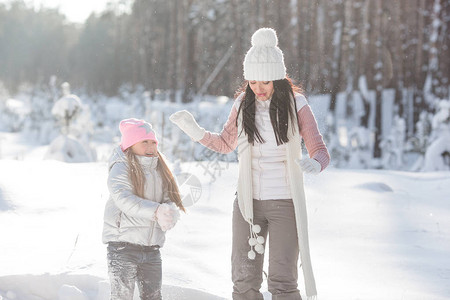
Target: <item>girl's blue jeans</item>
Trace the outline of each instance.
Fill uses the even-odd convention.
[[[111,285],[111,300],[132,300],[134,292],[135,284],[137,283],[139,290],[141,300],[161,300],[162,272],[162,264],[160,251],[158,246],[144,246],[122,242],[109,242],[107,249],[107,255],[108,269]]]

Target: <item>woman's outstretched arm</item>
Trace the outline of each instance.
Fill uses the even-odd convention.
[[[233,105],[232,109],[225,124],[224,125],[222,131],[219,133],[214,133],[207,131],[203,137],[199,142],[203,145],[212,150],[221,153],[229,153],[233,151],[237,146],[237,128],[236,124],[237,112],[235,105]]]

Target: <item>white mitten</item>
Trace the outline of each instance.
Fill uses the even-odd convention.
[[[321,170],[321,165],[319,162],[312,158],[304,158],[302,159],[297,159],[295,160],[296,162],[301,168],[304,173],[318,174]]]
[[[185,110],[184,110],[173,113],[169,118],[170,121],[175,124],[189,136],[192,140],[197,141],[201,140],[205,133],[205,129],[199,126],[191,113]]]
[[[178,209],[173,205],[170,205],[166,203],[164,203],[159,205],[156,212],[156,219],[158,223],[163,231],[166,231],[173,228],[178,220],[180,216]]]

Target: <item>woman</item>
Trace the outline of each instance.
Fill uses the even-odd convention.
[[[263,296],[259,291],[262,281],[263,256],[265,239],[269,234],[269,260],[268,287],[274,300],[297,300],[301,299],[297,286],[298,274],[297,270],[298,254],[300,254],[308,299],[317,296],[309,252],[306,208],[303,184],[303,172],[317,174],[328,165],[330,157],[327,149],[319,132],[316,121],[305,98],[286,76],[286,70],[282,51],[277,47],[278,41],[275,31],[269,28],[261,28],[252,35],[252,46],[245,56],[244,65],[245,90],[238,95],[224,128],[220,134],[207,132],[197,124],[192,115],[186,111],[178,111],[169,118],[194,140],[215,151],[228,154],[238,146],[239,176],[237,194],[233,214],[232,274],[234,300],[262,300]],[[301,159],[301,140],[302,136],[310,157]]]

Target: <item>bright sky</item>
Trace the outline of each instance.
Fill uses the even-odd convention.
[[[54,8],[59,7],[59,11],[66,16],[68,20],[72,22],[83,23],[89,16],[93,12],[100,12],[104,10],[108,1],[109,0],[35,0],[30,2],[34,4],[34,6],[38,8],[41,4],[45,7]]]

